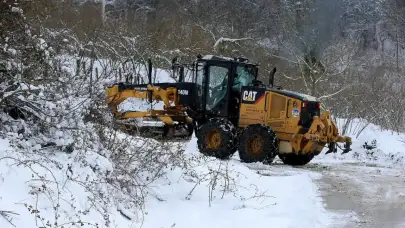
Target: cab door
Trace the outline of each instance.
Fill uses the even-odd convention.
[[[232,69],[232,64],[227,62],[219,62],[213,61],[207,63],[206,70],[207,79],[205,85],[205,95],[203,99],[205,104],[205,110],[207,114],[214,116],[228,116],[228,104],[230,93]]]

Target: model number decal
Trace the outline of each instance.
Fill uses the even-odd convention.
[[[244,91],[242,98],[245,101],[254,101],[256,100],[256,96],[258,92],[256,91]]]
[[[187,90],[178,90],[178,93],[181,95],[189,95],[189,91]]]
[[[149,89],[145,87],[135,87],[132,89],[136,90],[140,90],[145,91]]]

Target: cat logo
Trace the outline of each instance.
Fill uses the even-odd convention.
[[[256,99],[257,91],[244,91],[242,99],[245,101],[255,101]]]
[[[181,95],[189,95],[189,91],[187,90],[178,90],[178,93]]]

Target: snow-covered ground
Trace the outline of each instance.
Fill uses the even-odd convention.
[[[93,207],[101,201],[90,190],[99,190],[107,187],[96,183],[91,187],[89,183],[99,180],[96,174],[91,168],[98,164],[105,169],[111,169],[111,164],[103,157],[95,153],[89,153],[87,157],[78,163],[74,153],[70,155],[56,151],[53,153],[34,153],[30,154],[20,153],[11,148],[7,139],[0,139],[0,211],[4,211],[2,218],[0,215],[0,227],[4,228],[11,227],[25,228],[38,227],[46,227],[48,223],[53,227],[80,227],[81,222],[87,227],[96,227],[95,224],[99,224],[99,227],[104,227],[105,222],[102,217]],[[111,210],[106,214],[110,214],[111,224],[120,227],[130,227],[128,222],[122,217],[118,211],[111,208]],[[72,224],[80,224],[76,226]]]
[[[259,164],[240,164],[237,154],[228,161],[219,161],[215,159],[204,157],[197,152],[196,142],[194,138],[184,146],[188,165],[168,168],[165,176],[154,182],[146,195],[146,203],[142,213],[137,213],[117,202],[110,202],[103,213],[98,212],[93,204],[102,203],[91,190],[98,190],[107,194],[113,191],[106,183],[101,183],[99,173],[94,171],[94,167],[106,171],[114,172],[114,167],[108,159],[94,152],[88,152],[83,158],[74,151],[71,155],[56,150],[45,154],[38,153],[26,154],[17,151],[10,146],[8,139],[0,139],[0,209],[6,217],[0,217],[0,227],[22,227],[26,228],[43,226],[41,219],[55,223],[55,213],[58,217],[58,224],[82,221],[87,228],[96,223],[101,227],[189,227],[244,227],[248,226],[259,227],[267,227],[271,225],[277,227],[327,227],[339,223],[344,216],[350,217],[350,213],[344,214],[336,214],[327,210],[321,195],[320,188],[317,184],[323,175],[310,168],[297,170],[283,165],[278,161],[270,166]],[[313,160],[313,164],[335,164],[345,162],[372,162],[387,165],[399,165],[403,163],[390,159],[390,154],[404,155],[404,147],[401,142],[403,135],[381,130],[375,125],[369,125],[358,138],[354,139],[353,152],[346,155],[322,155]],[[369,142],[377,138],[378,160],[366,155],[366,151],[362,146],[365,141]],[[110,225],[106,226],[103,215],[109,215]],[[96,183],[92,187],[91,180]]]
[[[69,225],[64,227],[79,227],[71,224],[81,221],[87,227],[97,224],[101,227],[187,227],[191,226],[196,227],[267,227],[271,224],[276,227],[328,227],[342,222],[342,218],[351,217],[350,213],[337,214],[327,210],[319,181],[324,177],[322,173],[311,167],[296,169],[281,164],[278,160],[271,166],[260,164],[240,164],[237,154],[228,161],[221,161],[200,155],[197,151],[195,137],[188,143],[180,146],[185,150],[180,164],[164,167],[164,174],[152,183],[142,195],[146,201],[141,211],[125,204],[125,196],[116,193],[123,190],[110,185],[105,177],[116,171],[109,157],[97,151],[97,145],[87,151],[74,151],[70,154],[54,149],[43,149],[38,145],[30,145],[23,150],[11,147],[12,141],[19,140],[18,134],[3,134],[0,140],[0,215],[0,228],[22,227],[26,228],[43,226],[46,222]],[[405,147],[401,141],[405,135],[387,131],[381,131],[377,126],[369,124],[357,138],[354,130],[347,133],[354,138],[353,151],[345,155],[334,154],[330,155],[319,155],[311,164],[326,164],[339,168],[339,163],[358,162],[374,163],[386,166],[402,166]],[[361,146],[366,142],[371,143],[375,138],[377,147],[369,152]],[[158,142],[149,142],[152,146]],[[118,137],[126,137],[122,133]]]
[[[213,202],[209,206],[209,192],[205,184],[197,187],[191,196],[187,196],[195,184],[179,177],[183,174],[175,170],[171,175],[171,181],[176,181],[169,186],[169,180],[162,184],[160,194],[167,200],[164,202],[152,201],[148,203],[150,211],[148,218],[145,222],[145,227],[191,227],[236,227],[266,227],[270,225],[276,227],[325,227],[332,222],[332,215],[325,210],[318,191],[318,187],[313,183],[313,179],[320,178],[315,173],[307,172],[288,174],[288,171],[270,175],[258,171],[262,169],[272,169],[264,165],[256,164],[247,166],[242,164],[236,158],[226,162],[212,161],[198,168],[198,172],[207,173],[211,170],[218,170],[220,166],[227,166],[232,179],[230,192],[223,197],[221,191],[217,190]],[[187,146],[187,153],[191,156],[198,154],[194,138]]]
[[[270,168],[259,164],[247,166],[240,164],[238,160],[220,161],[210,158],[204,158],[197,153],[194,139],[186,147],[186,156],[190,158],[189,169],[174,168],[168,171],[167,175],[153,184],[144,209],[145,215],[137,217],[131,210],[118,206],[105,208],[110,216],[110,227],[187,227],[248,227],[266,227],[270,224],[277,227],[325,227],[333,222],[333,215],[326,211],[319,195],[318,188],[312,181],[320,176],[312,172],[288,173],[280,172],[280,167],[277,168],[278,174],[267,175],[257,170]],[[98,223],[100,227],[107,227],[100,213],[95,210],[93,203],[101,203],[85,183],[101,180],[92,169],[97,165],[103,170],[113,171],[109,160],[95,153],[88,153],[86,158],[79,160],[76,153],[68,154],[56,151],[44,158],[38,155],[28,157],[13,151],[6,139],[2,139],[0,153],[0,211],[10,211],[5,217],[0,219],[0,227],[4,228],[13,227],[11,223],[18,227],[30,228],[42,226],[41,217],[53,224],[55,220],[55,214],[59,215],[58,224],[81,221],[85,223],[85,227]],[[102,189],[106,194],[110,191],[106,184],[98,183],[93,190]],[[47,159],[42,164],[31,162],[37,159]],[[18,166],[19,160],[26,161]],[[123,211],[125,217],[117,210]],[[131,222],[125,216],[131,217]],[[34,217],[38,214],[39,218]]]
[[[349,154],[341,155],[340,153],[324,155],[324,153],[314,159],[315,162],[327,162],[331,163],[342,162],[363,162],[372,163],[380,165],[405,167],[405,133],[400,133],[389,130],[385,130],[376,125],[356,118],[351,124],[347,126],[347,131],[345,135],[352,137],[353,141],[352,150]],[[340,131],[344,128],[345,120],[341,119],[337,119],[337,124]],[[370,149],[364,148],[365,142],[368,145],[374,145],[376,148]]]

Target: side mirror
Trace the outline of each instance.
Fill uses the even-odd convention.
[[[172,66],[173,65],[177,63],[178,56],[175,56],[172,60],[171,64],[172,62]]]
[[[277,70],[275,66],[271,72],[270,71],[269,80],[269,84],[272,88],[274,85],[274,77]]]

